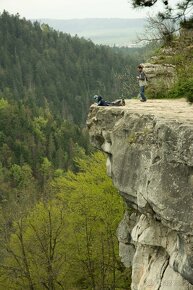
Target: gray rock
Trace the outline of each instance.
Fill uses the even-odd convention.
[[[108,156],[107,167],[108,175],[112,178],[114,185],[118,188],[128,207],[137,210],[137,214],[130,216],[126,214],[118,229],[117,233],[120,244],[120,255],[127,268],[132,264],[132,290],[158,289],[163,290],[180,290],[193,289],[193,113],[189,120],[188,113],[184,111],[179,120],[177,111],[168,115],[159,109],[159,102],[145,104],[147,109],[136,108],[136,101],[130,101],[125,108],[100,108],[92,105],[87,122],[91,141],[97,148],[106,152]],[[179,106],[179,110],[184,110],[180,103],[173,103]],[[165,101],[166,106],[170,104]]]
[[[153,97],[154,98],[161,95],[174,85],[177,81],[177,73],[175,65],[170,64],[165,62],[170,60],[171,56],[164,54],[164,60],[162,59],[159,60],[159,58],[155,59],[155,58],[150,60],[154,62],[154,63],[145,63],[143,64],[144,68],[144,71],[148,79],[148,85],[146,89],[146,93],[147,97],[149,95]]]

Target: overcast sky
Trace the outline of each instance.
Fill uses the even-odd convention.
[[[146,16],[148,12],[159,11],[163,8],[163,4],[159,1],[160,3],[153,8],[139,9],[135,10],[131,8],[130,0],[53,0],[0,0],[0,12],[5,10],[12,14],[19,13],[21,17],[25,17],[27,19],[36,18],[34,19],[45,18],[61,19],[84,18],[142,18]],[[172,0],[172,3],[175,3],[180,0]]]

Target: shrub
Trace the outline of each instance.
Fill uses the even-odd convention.
[[[191,29],[193,28],[193,18],[189,18],[191,19],[183,21],[180,23],[180,25],[182,28]]]
[[[166,86],[163,81],[164,80],[159,80],[155,83],[150,85],[149,84],[146,90],[146,95],[147,93],[148,98],[155,99],[159,99],[168,98],[167,92],[168,90],[166,87]]]
[[[179,81],[175,87],[168,93],[168,97],[171,98],[186,98],[189,102],[193,103],[193,78],[189,78],[189,79]]]

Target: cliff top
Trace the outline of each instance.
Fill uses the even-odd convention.
[[[126,106],[122,107],[105,107],[105,109],[107,109],[126,110],[132,112],[143,114],[149,114],[156,115],[160,117],[163,117],[167,119],[174,120],[181,122],[185,122],[192,123],[193,125],[193,105],[189,104],[185,99],[172,100],[172,99],[165,100],[165,99],[156,100],[150,99],[145,103],[135,99],[131,99],[133,100],[126,100]]]

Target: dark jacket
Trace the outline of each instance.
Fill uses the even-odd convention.
[[[101,96],[98,96],[97,105],[100,106],[109,106],[109,102],[108,102],[104,100],[103,100]]]

